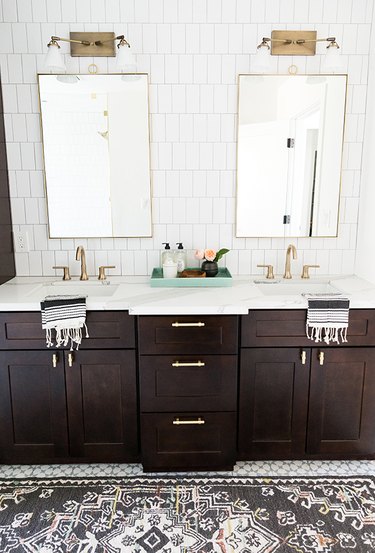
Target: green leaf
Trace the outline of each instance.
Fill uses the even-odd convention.
[[[223,248],[218,251],[214,260],[216,262],[218,262],[224,255],[230,251],[229,249]]]

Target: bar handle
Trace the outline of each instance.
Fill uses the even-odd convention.
[[[206,323],[202,322],[188,322],[184,323],[174,322],[170,325],[173,327],[204,327]]]
[[[55,352],[52,356],[52,364],[53,368],[56,368],[57,366],[58,360],[58,356]]]
[[[179,418],[175,418],[173,421],[173,425],[201,425],[205,424],[205,420],[199,417],[200,418],[196,419],[180,420]]]
[[[173,367],[204,367],[206,363],[199,360],[196,362],[184,362],[176,361],[173,363],[172,364]]]
[[[301,353],[301,361],[302,365],[305,365],[306,364],[307,354],[305,350],[304,349]]]
[[[320,353],[319,351],[318,360],[319,358],[319,363],[321,366],[324,365],[325,353],[321,351]]]
[[[73,366],[74,358],[74,357],[73,353],[69,352],[68,355],[68,366],[71,367]]]

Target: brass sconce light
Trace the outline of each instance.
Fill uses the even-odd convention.
[[[116,56],[115,45],[115,41],[119,41],[117,45],[118,50],[117,57],[117,68],[119,72],[136,72],[136,64],[135,59],[130,50],[130,45],[123,35],[115,36],[115,33],[107,32],[93,33],[95,32],[70,32],[70,39],[55,36],[51,36],[51,40],[48,44],[48,51],[45,62],[45,67],[47,71],[65,71],[66,67],[62,56],[60,52],[60,47],[59,42],[66,42],[70,43],[70,55],[73,57],[112,57]]]
[[[317,42],[327,42],[325,65],[325,69],[330,70],[340,69],[341,63],[339,52],[339,46],[336,41],[336,37],[321,38],[317,38],[317,31],[294,31],[274,30],[271,34],[271,38],[263,37],[262,41],[257,47],[256,67],[259,69],[267,70],[270,66],[270,55],[309,56],[314,56],[316,53],[316,46]]]

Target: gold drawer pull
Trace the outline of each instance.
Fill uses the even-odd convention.
[[[58,356],[55,352],[52,356],[52,364],[53,368],[56,368],[57,366],[58,360]]]
[[[325,355],[324,352],[319,352],[319,357],[318,355],[319,360],[319,364],[322,365],[324,364]]]
[[[173,420],[173,424],[176,425],[200,425],[205,424],[205,420],[200,418],[199,418],[195,420],[181,420],[178,418],[177,418]]]
[[[206,323],[202,322],[191,322],[183,323],[175,322],[170,326],[175,327],[204,327]]]
[[[301,353],[301,361],[302,365],[305,365],[306,363],[307,356],[306,351],[303,350]]]
[[[205,362],[198,361],[196,362],[183,362],[177,361],[171,364],[174,367],[201,367],[205,366]]]
[[[68,366],[71,367],[73,366],[74,359],[74,355],[72,353],[68,353]]]

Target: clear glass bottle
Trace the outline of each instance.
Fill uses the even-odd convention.
[[[177,272],[180,273],[186,269],[187,260],[186,256],[186,252],[183,248],[183,243],[179,242],[175,244],[179,247],[174,251],[174,257],[173,255],[174,260],[177,264]]]
[[[173,262],[173,257],[171,248],[169,243],[161,243],[166,246],[165,247],[161,252],[161,259],[160,266],[163,267],[163,264],[172,262]]]

